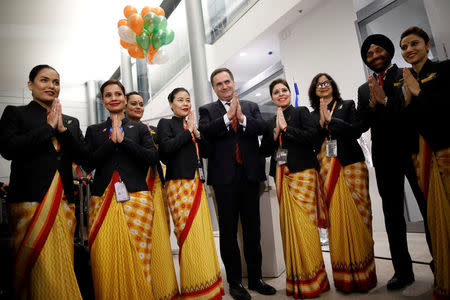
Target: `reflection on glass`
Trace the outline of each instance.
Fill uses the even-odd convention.
[[[210,44],[214,43],[226,29],[250,7],[258,0],[203,0],[202,3],[205,30],[206,42]]]

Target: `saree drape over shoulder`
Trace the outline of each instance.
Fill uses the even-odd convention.
[[[433,299],[450,299],[450,196],[450,148],[445,149],[433,152],[423,137],[420,135],[419,148],[419,153],[413,155],[413,160],[415,164],[419,185],[424,193],[427,203],[427,213],[428,223],[432,244],[432,254],[434,261],[435,271],[435,287]]]
[[[331,262],[332,264],[334,284],[337,289],[347,292],[360,291],[367,291],[376,286],[377,282],[374,255],[374,244],[372,236],[372,220],[371,205],[368,187],[368,170],[364,162],[357,162],[343,167],[337,157],[326,157],[326,150],[327,139],[324,140],[319,156],[319,160],[321,167],[320,174],[323,184],[328,206],[329,220],[330,224],[328,230]]]
[[[222,299],[224,292],[216,250],[212,232],[212,228],[207,201],[206,194],[202,183],[199,178],[197,173],[194,179],[177,179],[166,182],[165,189],[168,202],[174,224],[174,231],[177,238],[179,247],[180,279],[181,298],[186,299]]]
[[[276,182],[278,197],[280,208],[280,221],[286,270],[286,290],[288,295],[292,295],[297,299],[312,298],[317,297],[322,293],[330,288],[323,260],[319,235],[318,230],[318,219],[320,219],[320,210],[317,206],[321,206],[322,199],[322,195],[318,186],[318,175],[316,170],[312,169],[291,173],[286,165],[277,166],[276,173]]]

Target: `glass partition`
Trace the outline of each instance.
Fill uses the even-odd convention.
[[[210,44],[214,43],[227,29],[231,27],[233,23],[237,21],[241,16],[257,2],[257,0],[203,0],[202,3],[205,30],[206,42]]]

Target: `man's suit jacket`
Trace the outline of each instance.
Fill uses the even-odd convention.
[[[337,143],[337,157],[340,163],[344,166],[365,160],[365,158],[361,148],[357,141],[357,140],[362,134],[361,130],[357,123],[357,117],[355,105],[353,100],[344,100],[342,101],[338,101],[333,112],[332,117],[327,130],[320,126],[320,110],[316,109],[312,113],[318,133],[318,138],[316,144],[316,151],[319,153],[324,140],[330,135],[332,139],[336,139]],[[334,101],[333,101],[328,105],[328,109],[331,111]]]
[[[158,153],[147,126],[142,123],[138,123],[123,118],[122,125],[124,136],[122,143],[117,144],[113,143],[109,136],[112,122],[109,117],[106,121],[99,124],[88,126],[86,133],[86,141],[89,152],[89,157],[87,162],[83,167],[89,172],[95,168],[94,182],[91,195],[102,196],[110,181],[115,170],[117,170],[129,193],[148,190],[146,181],[146,177],[149,166],[155,165],[158,161]]]
[[[288,150],[287,160],[286,164],[291,172],[295,173],[304,170],[318,167],[318,163],[314,149],[314,142],[317,135],[317,131],[315,127],[309,111],[306,107],[294,107],[290,106],[283,111],[283,114],[287,124],[286,131],[281,133],[282,148]],[[276,115],[268,121],[268,125],[263,137],[260,150],[264,156],[271,156],[270,175],[275,177],[276,169],[275,153],[279,147],[279,140],[274,141],[273,136],[273,131],[276,126]]]
[[[57,169],[61,175],[65,194],[69,201],[73,201],[74,193],[72,174],[72,161],[79,163],[81,159],[83,138],[77,119],[63,114],[63,122],[67,130],[60,134],[47,123],[47,110],[36,102],[32,101],[26,106],[6,106],[0,122],[0,136],[1,144],[0,152],[5,159],[11,160],[10,188],[8,195],[8,202],[42,202]],[[52,141],[53,136],[60,142],[60,152],[56,151]]]
[[[208,184],[230,184],[233,179],[237,165],[235,154],[235,148],[237,143],[241,152],[243,161],[243,167],[248,180],[255,182],[265,180],[264,159],[258,152],[259,145],[258,136],[263,134],[266,126],[265,122],[262,118],[257,104],[244,100],[240,101],[242,112],[247,117],[247,122],[245,130],[239,123],[236,134],[230,124],[229,128],[225,125],[223,117],[226,113],[226,110],[221,102],[219,100],[205,105],[199,108],[199,127],[201,134],[205,137],[208,147]]]
[[[159,152],[161,161],[166,165],[166,181],[174,179],[184,179],[182,178],[194,179],[198,164],[198,161],[196,147],[192,139],[192,135],[190,131],[184,128],[183,123],[183,119],[174,116],[172,119],[161,119],[158,124],[158,128]],[[204,158],[204,148],[203,139],[196,139],[199,149],[199,155]]]
[[[363,133],[371,127],[372,149],[372,154],[374,162],[390,158],[394,159],[398,155],[409,155],[411,152],[411,146],[414,140],[414,133],[406,123],[406,118],[404,110],[404,98],[401,89],[401,84],[403,76],[402,69],[400,69],[394,64],[386,73],[383,88],[387,97],[387,105],[377,104],[374,109],[369,107],[370,97],[370,91],[368,81],[358,88],[358,105],[357,109],[358,115],[358,123]]]

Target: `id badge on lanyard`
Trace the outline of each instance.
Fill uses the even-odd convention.
[[[199,174],[199,178],[202,183],[206,182],[205,181],[205,177],[203,167],[200,160],[198,160],[198,163],[197,167]]]
[[[277,161],[278,165],[282,165],[287,163],[287,160],[288,150],[286,149],[279,148],[276,153],[275,157],[275,161]]]
[[[327,157],[337,157],[337,140],[335,139],[329,139],[331,140],[327,140],[326,147],[326,153]]]
[[[124,182],[120,181],[118,182],[116,182],[114,186],[115,188],[116,201],[119,202],[124,202],[130,200],[130,198]]]

